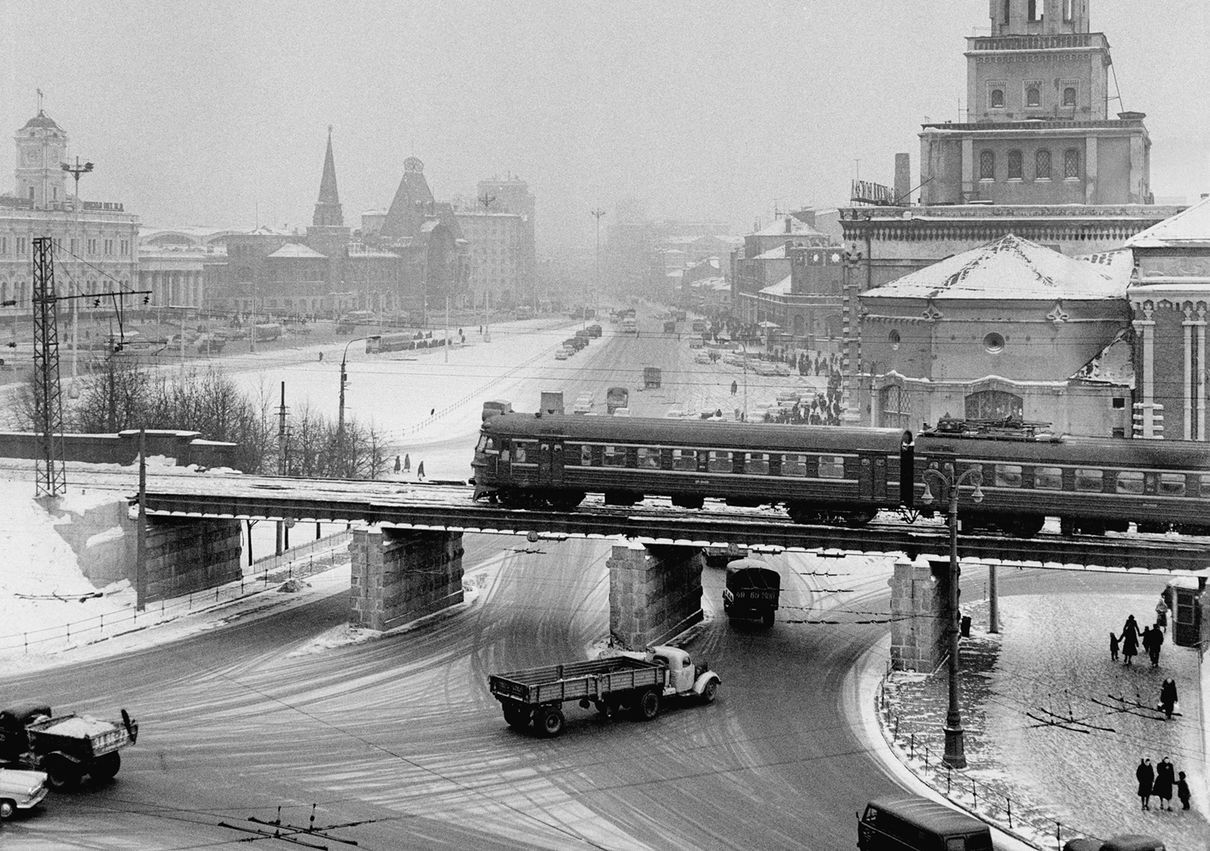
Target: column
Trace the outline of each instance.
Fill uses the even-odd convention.
[[[1138,334],[1141,342],[1142,373],[1140,386],[1141,410],[1143,416],[1141,437],[1148,438],[1155,437],[1154,404],[1154,348],[1155,322],[1153,318],[1153,308],[1149,302],[1138,306],[1135,313],[1141,312],[1145,318],[1133,321],[1133,326]]]
[[[1195,389],[1196,399],[1196,440],[1206,440],[1206,406],[1207,388],[1206,379],[1207,371],[1206,348],[1206,321],[1207,307],[1205,303],[1200,303],[1197,308],[1197,319],[1195,323],[1196,345]]]
[[[352,567],[350,602],[350,624],[377,630],[388,630],[463,601],[462,578],[462,533],[389,529],[374,526],[354,530],[350,548]]]
[[[904,558],[897,559],[889,584],[891,588],[891,656],[893,669],[925,672],[936,670],[947,651],[949,561],[941,559],[932,564],[925,556],[914,561]]]
[[[1193,400],[1194,388],[1196,383],[1193,376],[1194,356],[1193,346],[1194,334],[1194,326],[1192,306],[1187,304],[1183,310],[1184,319],[1182,323],[1183,337],[1183,367],[1182,376],[1183,402],[1182,407],[1183,437],[1186,441],[1192,439],[1193,431],[1194,404]]]
[[[644,545],[633,543],[615,546],[607,563],[610,580],[610,634],[614,645],[633,650],[640,650],[649,645],[664,643],[703,619],[701,577],[703,558],[701,548],[685,546]]]

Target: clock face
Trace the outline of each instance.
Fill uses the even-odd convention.
[[[38,156],[38,150],[31,148],[25,150],[24,155],[24,160],[27,165],[32,165],[36,163]]]

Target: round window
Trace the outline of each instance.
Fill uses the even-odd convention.
[[[889,342],[893,350],[898,350],[901,340],[900,334],[897,330],[893,330],[889,333],[888,338]]]
[[[999,333],[991,332],[984,337],[983,344],[985,349],[988,353],[997,354],[1003,350],[1005,345],[1005,340]]]

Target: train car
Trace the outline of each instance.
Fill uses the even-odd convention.
[[[727,565],[723,601],[724,611],[730,620],[744,619],[760,621],[765,628],[771,627],[774,623],[780,592],[780,574],[763,561],[751,558],[740,558],[732,561]]]
[[[911,435],[897,429],[869,429],[691,421],[647,418],[605,418],[515,413],[497,415],[483,423],[472,463],[476,498],[488,498],[509,507],[549,506],[565,511],[579,504],[587,493],[603,493],[606,504],[632,505],[647,497],[668,497],[677,507],[702,508],[705,498],[719,498],[736,506],[784,505],[796,522],[842,522],[852,525],[865,524],[882,508],[897,508],[901,503],[899,472],[901,451]]]
[[[915,442],[914,504],[919,506],[924,490],[923,470],[933,466],[942,469],[947,462],[960,474],[972,466],[981,469],[980,502],[973,501],[973,485],[966,486],[960,498],[959,513],[965,528],[994,528],[1027,538],[1041,529],[1046,517],[1058,517],[1063,534],[1123,532],[1134,522],[1140,531],[1155,532],[1171,528],[1190,534],[1210,534],[1210,446],[1200,442],[1167,440],[1158,441],[1060,436],[1026,427],[990,429],[983,424],[953,421],[944,427],[923,432]]]

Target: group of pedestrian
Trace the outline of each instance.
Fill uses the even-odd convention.
[[[1138,782],[1138,789],[1137,793],[1140,798],[1142,810],[1150,810],[1150,800],[1152,796],[1158,797],[1161,810],[1172,810],[1171,800],[1175,791],[1176,796],[1180,802],[1182,811],[1190,809],[1191,792],[1184,771],[1177,773],[1172,762],[1165,756],[1158,765],[1153,766],[1150,759],[1142,758],[1136,770],[1136,778]]]
[[[397,475],[401,473],[406,474],[410,472],[411,468],[410,455],[404,454],[401,461],[401,456],[397,455],[394,464],[394,471]],[[417,481],[425,482],[424,462],[420,461],[417,467]]]
[[[1140,633],[1136,617],[1132,614],[1127,617],[1120,637],[1111,632],[1109,636],[1111,660],[1116,662],[1120,651],[1125,666],[1132,666],[1134,657],[1139,654],[1140,646],[1146,652],[1153,668],[1158,668],[1161,651],[1165,639],[1164,632],[1164,625],[1158,621],[1154,626],[1144,627]]]

